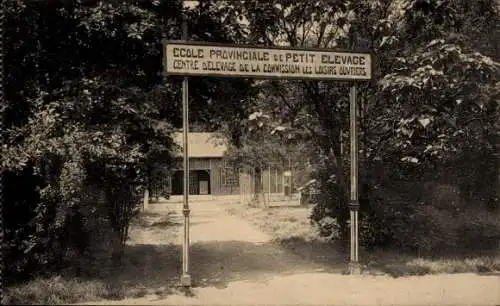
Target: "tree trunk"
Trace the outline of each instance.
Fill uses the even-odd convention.
[[[4,58],[4,43],[3,45],[4,37],[4,24],[6,5],[7,0],[0,3],[0,102],[3,106],[5,97],[3,83],[4,85],[4,66],[3,62]],[[4,216],[3,204],[4,196],[4,184],[7,182],[4,179],[4,173],[3,169],[0,169],[0,202],[2,202],[2,205],[0,205],[0,227],[4,230],[3,224],[4,220],[3,216]],[[0,262],[4,263],[4,256],[5,252],[3,246],[0,250]],[[0,295],[3,295],[4,286],[2,281],[0,284]],[[2,232],[0,243],[4,246],[4,233]],[[3,277],[3,269],[0,269],[0,279],[4,278]],[[5,127],[1,126],[2,130]]]
[[[124,252],[124,248],[123,239],[121,231],[114,229],[113,228],[112,243],[112,263],[114,270],[114,271],[118,271],[121,267]]]
[[[254,168],[254,186],[253,203],[258,207],[263,207],[265,206],[265,202],[263,198],[262,179],[262,170],[260,166],[258,166]]]

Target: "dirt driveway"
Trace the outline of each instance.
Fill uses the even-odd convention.
[[[483,276],[471,274],[436,275],[401,278],[393,278],[389,276],[347,276],[340,273],[340,265],[327,266],[305,260],[272,243],[270,237],[259,231],[243,220],[229,215],[215,202],[192,203],[191,234],[191,271],[194,297],[187,297],[179,292],[171,291],[155,294],[153,293],[172,286],[178,280],[182,237],[181,204],[155,204],[150,211],[158,216],[167,216],[164,230],[132,229],[129,249],[137,249],[141,258],[133,270],[127,269],[127,277],[120,281],[142,282],[150,292],[141,298],[114,301],[104,301],[92,304],[147,305],[175,305],[197,304],[228,305],[285,304],[374,305],[500,305],[500,279],[499,275]]]

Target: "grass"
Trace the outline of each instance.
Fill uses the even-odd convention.
[[[2,304],[65,304],[76,303],[82,301],[86,301],[97,300],[108,296],[110,292],[105,283],[101,281],[86,281],[74,279],[66,279],[59,276],[48,278],[42,278],[36,279],[26,284],[7,288],[2,299]]]
[[[74,278],[64,278],[60,276],[54,276],[49,278],[40,278],[33,280],[26,284],[10,287],[5,290],[2,300],[2,305],[11,304],[25,305],[28,304],[69,304],[100,300],[104,299],[113,300],[118,300],[126,298],[139,298],[151,293],[143,287],[138,286],[132,287],[127,284],[112,284],[104,280],[89,280]]]
[[[237,216],[248,221],[265,233],[269,235],[274,242],[291,254],[309,262],[319,264],[327,268],[329,272],[340,273],[345,267],[345,256],[339,250],[338,241],[332,241],[319,237],[317,229],[310,223],[309,218],[310,208],[294,205],[287,203],[283,203],[279,206],[272,206],[266,209],[251,207],[240,205],[227,205],[226,210],[231,214]]]
[[[299,238],[309,241],[318,239],[317,231],[310,223],[308,217],[309,212],[307,208],[298,206],[294,207],[290,205],[277,206],[266,209],[236,205],[231,205],[226,209],[230,214],[235,215],[248,221],[264,232],[270,235],[276,242],[286,241],[290,239]]]
[[[228,205],[226,210],[231,214],[246,220],[272,237],[274,241],[284,246],[295,253],[317,253],[303,255],[309,259],[314,260],[318,258],[327,265],[338,265],[339,260],[344,261],[348,260],[348,254],[343,253],[336,243],[327,243],[319,237],[317,231],[308,219],[309,208],[296,206],[271,207],[267,209],[238,205]],[[409,254],[404,254],[395,250],[384,251],[380,250],[369,252],[360,249],[360,258],[366,274],[386,274],[396,277],[419,275],[464,273],[493,274],[498,275],[500,271],[500,252],[488,254],[481,254],[458,257],[427,258]]]
[[[427,258],[411,255],[399,254],[393,251],[377,251],[364,255],[368,260],[368,267],[374,269],[378,269],[394,277],[400,277],[431,274],[443,274],[466,273],[489,274],[498,274],[500,271],[500,254],[482,255],[471,255],[466,257],[444,258]]]
[[[146,234],[150,237],[156,237],[161,243],[160,248],[163,244],[167,245],[175,240],[176,233],[172,216],[153,212],[139,213],[132,221],[130,231],[133,237],[129,240],[130,246],[126,247],[124,259],[120,271],[113,273],[108,263],[93,261],[92,266],[88,266],[89,271],[97,271],[90,277],[64,277],[57,275],[50,277],[37,278],[24,284],[17,285],[6,288],[2,297],[2,304],[68,304],[97,301],[105,299],[110,300],[119,300],[127,298],[139,298],[149,294],[165,295],[170,293],[174,288],[165,287],[165,282],[160,287],[153,280],[146,284],[148,280],[147,273],[152,273],[158,269],[158,262],[146,262],[147,258],[144,253],[147,252],[151,253],[151,249],[140,250],[134,249],[134,244],[138,243],[140,247],[142,236]],[[148,267],[152,271],[143,271]],[[168,259],[168,254],[162,257]]]
[[[167,215],[152,211],[142,212],[136,216],[131,220],[131,226],[135,226],[136,228],[143,229],[151,227],[160,227],[164,228],[169,227],[176,224],[171,221],[172,212],[169,212]]]

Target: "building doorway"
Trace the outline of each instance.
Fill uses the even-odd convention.
[[[203,195],[207,195],[211,194],[210,178],[210,174],[209,171],[205,170],[198,170],[197,173],[198,178],[199,192],[198,194]]]
[[[189,172],[189,195],[211,195],[210,170],[193,170]],[[184,187],[183,171],[179,170],[174,172],[172,176],[172,195],[183,195],[183,185]]]

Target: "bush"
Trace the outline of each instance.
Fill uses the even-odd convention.
[[[43,170],[35,171],[35,164],[29,164],[19,172],[6,172],[4,183],[6,188],[4,211],[7,217],[4,226],[8,243],[5,247],[5,260],[10,263],[6,268],[4,273],[6,285],[13,285],[37,276],[49,275],[55,272],[74,276],[97,275],[112,262],[118,261],[125,239],[133,208],[139,203],[138,194],[133,187],[133,180],[106,179],[106,176],[101,177],[101,183],[83,169],[71,163],[71,170],[55,160]],[[101,269],[96,269],[96,262],[101,263]],[[97,182],[91,185],[91,181]]]
[[[317,225],[320,231],[321,236],[339,240],[346,243],[348,242],[348,221],[349,215],[347,193],[345,186],[341,185],[342,181],[336,169],[326,158],[317,168],[315,176],[319,184],[319,193],[315,198],[316,203],[312,210],[310,217],[311,221]],[[347,172],[344,168],[344,177]],[[337,175],[332,175],[332,173],[337,173]]]
[[[488,211],[479,204],[473,205],[461,199],[454,193],[449,194],[442,185],[434,184],[437,195],[423,187],[427,184],[418,184],[411,184],[406,188],[399,186],[393,189],[386,188],[381,190],[387,195],[383,197],[373,197],[363,212],[360,231],[361,241],[366,247],[394,247],[402,251],[417,252],[421,254],[463,252],[467,250],[490,250],[496,248],[495,242],[500,240],[500,225],[498,212]],[[422,195],[428,195],[418,197],[415,193]]]
[[[497,184],[494,160],[491,155],[486,157],[482,154],[474,155],[468,152],[468,164],[460,157],[453,163],[417,168],[403,167],[388,161],[378,164],[364,165],[360,196],[360,244],[369,249],[378,248],[394,248],[400,251],[424,254],[438,254],[463,253],[469,251],[482,252],[498,249],[500,239],[500,213],[497,206],[491,204],[495,197],[494,188]],[[335,184],[325,174],[333,172],[325,166],[325,173],[318,178],[322,186],[322,194],[319,202],[314,208],[311,219],[320,229],[321,235],[335,239],[340,239],[347,243],[349,226],[347,200],[341,196],[343,191],[347,196],[349,189],[342,190],[339,184]],[[470,170],[475,167],[485,171]]]

